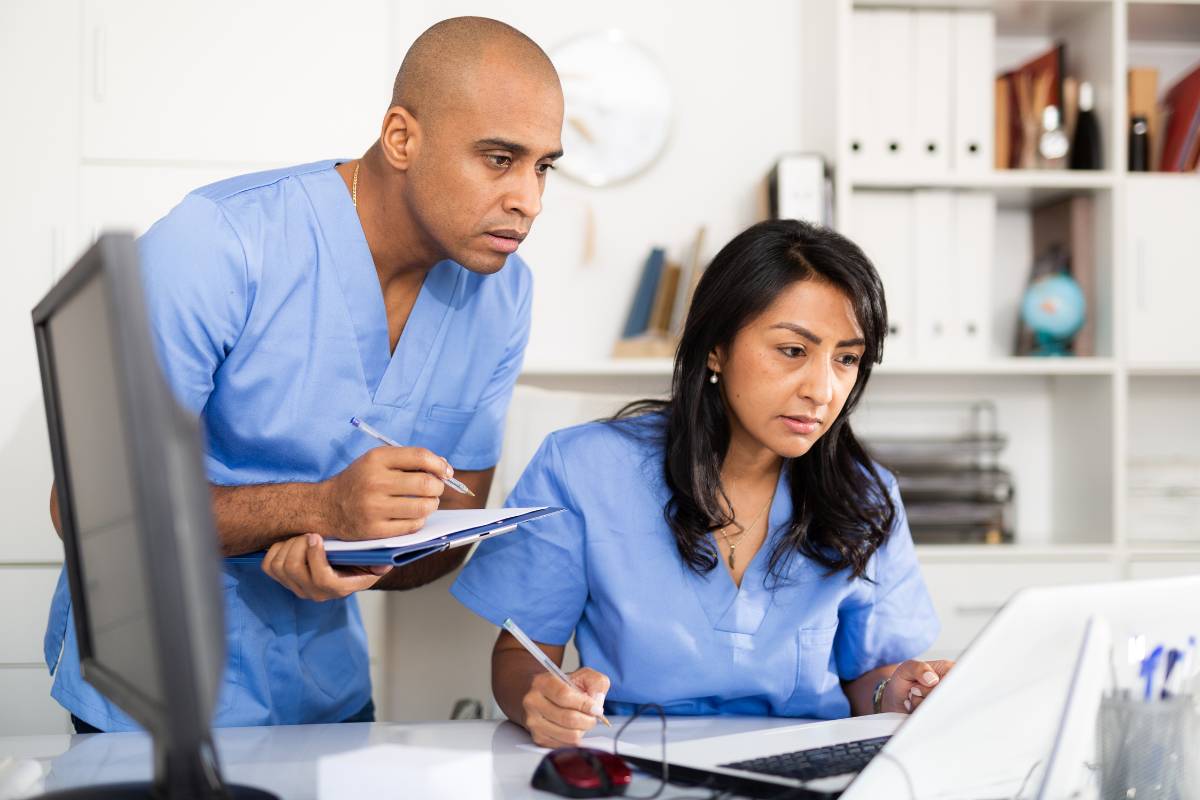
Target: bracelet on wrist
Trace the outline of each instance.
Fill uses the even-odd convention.
[[[873,707],[874,713],[882,713],[882,708],[881,707],[883,695],[890,680],[890,677],[882,680],[877,684],[873,694]]]

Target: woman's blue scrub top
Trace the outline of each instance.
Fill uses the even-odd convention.
[[[706,574],[697,574],[684,564],[662,513],[670,495],[664,481],[661,417],[655,415],[617,424],[593,423],[553,433],[542,445],[508,499],[512,506],[562,505],[566,512],[521,526],[517,531],[482,543],[450,591],[470,609],[497,625],[510,616],[534,641],[562,646],[574,635],[582,664],[606,674],[613,681],[604,706],[609,714],[629,714],[639,703],[659,703],[671,714],[733,714],[833,718],[849,716],[851,709],[838,681],[854,679],[875,668],[918,656],[933,643],[940,628],[920,571],[894,478],[885,473],[898,514],[884,545],[870,559],[866,578],[849,579],[847,570],[828,577],[819,565],[796,552],[774,586],[768,575],[769,554],[791,517],[792,505],[783,473],[769,512],[770,536],[748,565],[739,589],[722,562]]]
[[[390,349],[385,306],[374,263],[346,185],[331,161],[229,179],[193,192],[143,236],[139,243],[149,316],[165,377],[183,406],[200,417],[206,440],[206,469],[211,483],[225,485],[322,480],[333,476],[378,443],[348,424],[355,415],[402,443],[430,448],[460,470],[487,469],[497,464],[505,415],[528,337],[532,288],[530,271],[516,255],[495,275],[481,276],[447,260],[429,271],[394,353]],[[226,565],[223,572],[226,605],[227,661],[214,719],[217,726],[336,722],[359,712],[371,697],[366,638],[354,597],[320,603],[300,599],[253,565]],[[45,658],[54,676],[52,695],[76,716],[105,731],[130,730],[136,723],[81,678],[69,589],[60,577],[45,637]]]

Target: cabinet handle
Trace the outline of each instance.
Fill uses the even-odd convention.
[[[60,257],[60,241],[59,228],[56,226],[52,226],[50,232],[50,287],[53,287],[57,280],[59,271]]]
[[[954,607],[955,613],[963,615],[986,615],[990,616],[995,614],[1001,610],[1002,604],[959,604]]]
[[[1135,255],[1135,279],[1136,283],[1135,290],[1136,303],[1138,311],[1143,312],[1147,311],[1147,289],[1146,244],[1144,239],[1139,238],[1136,242]]]
[[[105,32],[103,26],[97,26],[93,32],[94,47],[93,82],[93,94],[96,102],[103,102],[106,88],[106,41]]]

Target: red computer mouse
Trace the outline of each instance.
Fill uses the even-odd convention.
[[[534,788],[562,796],[578,798],[623,795],[632,780],[632,771],[621,758],[611,753],[591,748],[559,748],[547,753],[539,764],[530,783]]]

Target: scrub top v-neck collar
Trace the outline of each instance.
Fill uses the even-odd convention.
[[[706,574],[697,574],[688,569],[697,595],[714,630],[729,633],[752,635],[761,627],[772,601],[772,593],[766,584],[770,556],[779,536],[783,535],[792,513],[792,504],[786,477],[788,468],[786,462],[780,472],[768,517],[768,532],[743,574],[740,586],[734,583],[732,576],[722,560]]]
[[[340,284],[354,329],[366,389],[376,405],[404,407],[416,387],[424,384],[428,372],[436,363],[435,352],[444,336],[450,310],[465,287],[465,269],[451,261],[441,261],[427,273],[393,354],[390,350],[387,314],[377,272],[356,210],[342,178],[332,166],[328,169],[303,176],[323,234],[330,244]]]

